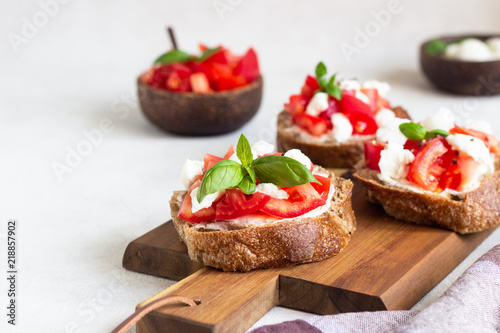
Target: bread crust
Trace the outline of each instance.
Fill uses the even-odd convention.
[[[292,116],[286,111],[282,111],[278,116],[277,141],[277,150],[284,152],[291,149],[300,149],[304,154],[310,158],[313,163],[330,168],[352,168],[358,162],[364,158],[364,141],[375,139],[375,135],[363,136],[352,138],[344,143],[332,142],[322,142],[314,140],[306,140],[299,135],[295,131],[289,130],[293,127]],[[411,119],[406,110],[399,106],[392,108],[398,118]]]
[[[349,180],[337,177],[329,173],[335,188],[330,209],[318,217],[296,219],[251,226],[236,230],[220,231],[212,231],[196,230],[192,224],[177,217],[181,201],[187,193],[186,191],[175,191],[170,202],[172,219],[181,239],[187,246],[190,258],[203,264],[227,271],[246,271],[263,268],[283,267],[303,263],[318,261],[332,256],[340,252],[347,244],[357,225],[351,203],[351,199],[353,183]]]
[[[367,168],[362,163],[354,174],[355,178],[366,190],[368,200],[375,203],[381,204],[387,214],[400,220],[449,229],[462,234],[478,232],[500,224],[500,171],[496,171],[493,175],[484,180],[478,188],[467,193],[463,199],[451,199],[428,192],[420,193],[405,189],[384,184],[378,177],[378,172]]]

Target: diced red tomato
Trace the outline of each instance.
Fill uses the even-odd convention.
[[[353,134],[359,134],[366,135],[375,134],[378,128],[377,124],[374,117],[374,114],[371,110],[369,105],[361,101],[353,95],[343,94],[342,99],[339,104],[342,111],[347,117],[353,127]]]
[[[215,164],[220,161],[224,159],[208,153],[204,155],[204,170],[207,171]]]
[[[330,191],[331,179],[327,177],[325,177],[318,175],[314,175],[314,177],[322,184],[314,183],[310,183],[313,187],[318,193],[321,197],[323,199],[326,201],[328,197]]]
[[[243,76],[238,76],[231,75],[227,76],[220,76],[217,83],[218,91],[222,91],[235,89],[236,88],[241,87],[247,84],[247,82]]]
[[[365,141],[364,144],[364,152],[365,162],[366,166],[370,169],[375,170],[380,172],[380,169],[379,164],[381,156],[381,152],[385,147],[385,143],[369,141]]]
[[[377,110],[386,109],[391,109],[391,106],[389,102],[385,99],[379,95],[378,94],[377,109]]]
[[[306,78],[305,82],[301,90],[301,95],[302,95],[309,101],[313,96],[316,90],[321,89],[321,88],[316,78],[309,75]]]
[[[291,188],[282,188],[289,193],[289,197],[287,200],[271,198],[261,209],[263,212],[278,218],[293,218],[304,214],[326,203],[325,199],[322,198],[310,183],[307,183],[302,185],[298,185]]]
[[[251,82],[258,78],[260,74],[258,59],[256,53],[253,48],[249,48],[247,52],[241,58],[234,70],[234,76],[240,76],[244,77],[247,82]]]
[[[419,153],[415,156],[415,160],[411,163],[409,171],[407,176],[407,180],[411,181],[426,190],[434,191],[437,188],[439,180],[433,172],[433,164],[437,163],[440,157],[449,151],[443,143],[444,139],[437,137],[428,141]]]
[[[368,105],[369,105],[372,111],[375,112],[378,110],[378,99],[379,97],[378,90],[373,88],[362,88],[361,91],[363,93],[368,97],[369,101]]]
[[[208,93],[212,91],[210,87],[210,85],[206,75],[204,73],[200,72],[199,73],[195,73],[191,74],[190,78],[190,82],[192,89],[193,92],[200,93]]]
[[[302,95],[291,95],[289,99],[289,103],[285,103],[284,107],[286,111],[293,115],[298,113],[302,113],[305,112],[305,109],[308,103],[308,99],[306,98]]]
[[[415,156],[424,146],[426,141],[409,140],[408,139],[404,145],[404,149],[410,150]]]
[[[331,116],[335,113],[339,111],[340,111],[339,101],[334,98],[330,97],[328,104],[328,108],[324,111],[319,114],[319,116],[329,121],[331,121]]]
[[[246,195],[240,189],[228,189],[225,194],[216,206],[216,220],[223,220],[232,219],[250,214],[262,208],[271,198],[271,197],[262,193],[256,192],[250,195]]]
[[[447,188],[454,190],[460,191],[464,190],[466,186],[474,176],[474,174],[477,168],[478,164],[473,158],[467,155],[464,155],[453,161],[455,162],[441,175],[439,184],[439,188],[443,190]]]
[[[312,116],[306,113],[298,113],[293,115],[293,122],[298,126],[308,131],[311,135],[316,136],[320,136],[324,134],[327,130],[332,128],[332,124],[324,118]]]
[[[210,207],[201,209],[195,213],[192,212],[192,205],[191,192],[201,184],[201,180],[197,180],[199,181],[194,182],[190,188],[187,194],[183,200],[179,210],[178,217],[179,218],[186,221],[195,223],[198,222],[203,222],[210,221],[214,220],[216,216],[215,203]]]
[[[209,57],[203,61],[203,63],[210,64],[220,64],[227,65],[229,62],[226,55],[226,52],[221,48],[220,50],[214,53]]]
[[[485,144],[491,153],[498,154],[500,151],[499,141],[492,135],[478,130],[463,128],[455,125],[455,127],[450,130],[450,134],[460,134],[469,135],[477,138],[482,140]]]
[[[228,159],[234,154],[235,150],[233,145],[230,145],[230,146],[228,150],[224,156],[223,159]]]

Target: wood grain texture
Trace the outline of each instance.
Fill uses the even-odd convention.
[[[170,331],[183,332],[244,332],[275,305],[320,314],[332,314],[341,312],[409,309],[446,276],[495,229],[489,229],[477,234],[461,235],[450,231],[402,222],[387,216],[381,207],[367,202],[356,184],[353,195],[353,207],[357,220],[357,229],[347,247],[339,255],[319,262],[280,269],[257,270],[245,273],[226,273],[210,268],[202,268],[196,263],[191,262],[182,243],[178,238],[172,223],[168,222],[130,243],[125,253],[123,264],[127,269],[177,280],[183,278],[180,282],[138,305],[142,306],[161,296],[170,295],[182,295],[201,302],[197,307],[168,306],[150,313],[137,325],[138,333]]]

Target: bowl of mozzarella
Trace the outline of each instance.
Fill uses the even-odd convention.
[[[487,96],[500,94],[500,34],[490,34],[478,35],[470,34],[457,36],[446,36],[432,39],[423,43],[420,48],[420,63],[422,71],[429,81],[437,88],[443,91],[455,94],[474,96]]]

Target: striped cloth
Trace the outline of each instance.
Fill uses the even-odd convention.
[[[359,332],[368,333],[378,333],[399,332],[404,333],[451,332],[500,332],[500,245],[497,245],[479,259],[437,300],[422,311],[387,311],[348,313],[322,316],[311,316],[304,320],[289,321],[278,324],[265,326],[255,329],[250,333],[293,333],[297,332],[314,333],[328,332],[343,333]]]

